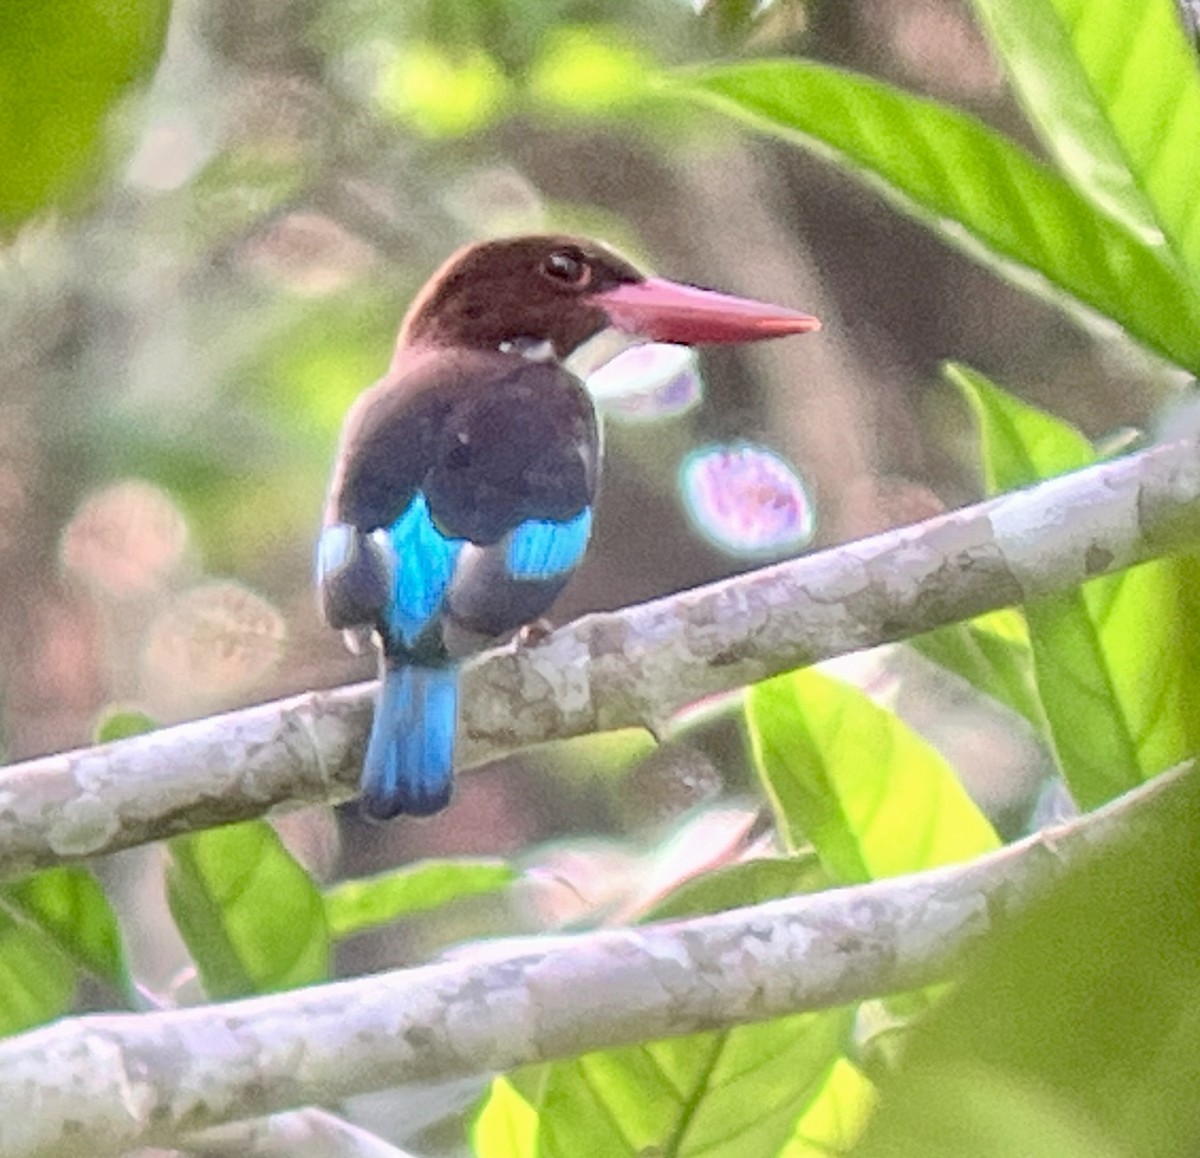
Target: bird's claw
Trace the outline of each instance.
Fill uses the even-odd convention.
[[[553,631],[553,625],[547,618],[540,618],[521,626],[515,636],[515,646],[521,649],[535,647],[544,641]]]

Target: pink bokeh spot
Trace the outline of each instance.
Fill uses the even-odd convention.
[[[680,483],[687,509],[698,529],[716,546],[730,553],[742,555],[776,555],[801,548],[811,542],[815,529],[815,511],[801,478],[789,464],[774,452],[753,444],[743,443],[730,446],[712,446],[696,451],[686,459],[681,469]]]
[[[648,344],[628,349],[589,376],[587,386],[598,406],[615,418],[630,421],[650,421],[675,416],[693,407],[702,397],[702,384],[694,353],[690,348],[663,344]]]

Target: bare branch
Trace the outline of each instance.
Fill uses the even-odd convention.
[[[892,993],[945,979],[961,955],[1083,854],[1119,832],[1152,834],[1195,787],[1193,775],[1178,769],[1099,811],[965,865],[763,904],[698,919],[555,938],[531,938],[479,947],[457,960],[226,1004],[179,1010],[72,1018],[0,1043],[0,1151],[8,1158],[75,1158],[84,1138],[89,1158],[102,1158],[137,1146],[176,1144],[193,1131],[408,1082],[466,1076],[636,1042],[713,1030]]]
[[[536,648],[501,648],[478,657],[467,669],[459,749],[466,764],[538,742],[635,725],[658,730],[684,705],[806,664],[920,632],[1062,589],[1200,541],[1200,444],[1189,440],[1144,451],[924,522],[617,612],[587,616],[558,630]],[[263,813],[276,804],[345,800],[353,791],[370,714],[371,684],[303,695],[206,719],[104,747],[42,758],[0,771],[0,875],[9,875]]]

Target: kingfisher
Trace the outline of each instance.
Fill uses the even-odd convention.
[[[317,549],[316,578],[322,617],[352,640],[375,639],[380,654],[380,685],[361,778],[361,805],[372,819],[431,815],[446,808],[451,796],[458,700],[458,665],[465,656],[537,620],[547,611],[584,555],[592,528],[601,454],[598,420],[583,379],[626,347],[641,342],[696,344],[745,342],[817,330],[817,318],[792,310],[646,275],[597,241],[561,235],[532,235],[488,241],[466,247],[450,257],[417,294],[403,321],[387,373],[352,404],[342,430]]]

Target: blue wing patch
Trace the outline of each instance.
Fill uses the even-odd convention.
[[[572,570],[579,562],[587,548],[592,522],[591,508],[585,508],[574,518],[565,522],[545,520],[527,520],[513,531],[509,540],[506,560],[508,569],[514,579],[529,581],[547,580],[558,577]]]
[[[436,527],[424,495],[419,491],[403,514],[392,525],[388,533],[395,562],[392,604],[388,611],[387,620],[390,634],[409,647],[439,613],[465,540],[445,537]]]

